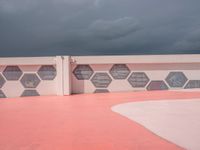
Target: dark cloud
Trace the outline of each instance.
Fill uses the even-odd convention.
[[[179,53],[200,53],[200,0],[170,0],[166,1],[162,0],[151,0],[153,1],[144,0],[59,0],[0,0],[0,56],[15,56],[58,55],[62,54],[69,55],[123,54]]]
[[[123,37],[128,35],[131,34],[139,29],[139,26],[137,21],[130,17],[124,17],[114,20],[97,20],[92,23],[89,27],[89,32],[95,37],[106,40],[111,40]]]

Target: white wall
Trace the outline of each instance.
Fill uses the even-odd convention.
[[[25,96],[48,95],[68,95],[72,93],[83,93],[106,92],[127,91],[150,90],[168,90],[191,89],[200,90],[200,55],[147,55],[143,56],[66,56],[44,57],[32,57],[10,58],[0,58],[0,97],[16,97]]]

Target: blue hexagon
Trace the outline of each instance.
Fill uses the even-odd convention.
[[[0,98],[6,98],[6,97],[2,90],[0,90]]]
[[[183,72],[170,72],[166,79],[165,79],[169,86],[172,87],[183,87],[185,83],[186,83],[188,79],[187,78],[184,74]]]
[[[0,75],[0,88],[2,88],[6,81],[5,80],[1,74]]]
[[[128,77],[128,82],[133,86],[131,87],[140,88],[145,87],[149,81],[149,79],[147,75],[143,72],[133,72],[129,78]]]
[[[113,65],[109,72],[114,79],[126,79],[128,76],[130,72],[129,68],[125,65],[127,64],[117,64]]]
[[[4,77],[8,80],[19,80],[19,79],[23,73],[19,67],[17,66],[8,66],[4,69],[3,73]]]
[[[100,72],[102,73],[97,73],[92,77],[91,81],[96,88],[105,88],[109,86],[109,85],[112,81],[111,77],[106,73],[104,73]]]
[[[42,66],[41,66],[37,73],[38,73],[38,74],[42,80],[53,80],[56,76],[56,70],[54,66],[52,65],[44,65]]]
[[[73,72],[73,73],[78,80],[89,80],[92,75],[94,71],[92,69],[89,65],[77,65]]]
[[[32,96],[39,96],[39,93],[35,90],[24,90],[21,96],[21,97]]]
[[[22,85],[26,88],[36,88],[40,82],[40,80],[36,74],[32,73],[26,73],[26,75],[25,73],[20,81]]]
[[[164,81],[160,80],[156,81],[151,81],[147,87],[147,90],[151,91],[152,90],[168,90],[168,86],[166,85]]]

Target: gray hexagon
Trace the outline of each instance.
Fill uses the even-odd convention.
[[[183,87],[185,83],[186,83],[188,79],[187,78],[184,74],[183,72],[170,72],[165,80],[166,80],[166,81],[170,87]]]
[[[191,80],[186,84],[185,89],[199,88],[200,88],[200,80]]]
[[[125,65],[127,64],[117,64],[113,65],[109,72],[114,79],[126,79],[128,76],[130,72],[129,68]]]
[[[89,80],[92,75],[94,71],[92,69],[89,65],[77,65],[73,72],[73,73],[78,80]]]
[[[105,88],[109,86],[109,85],[112,81],[111,77],[106,73],[97,73],[92,77],[91,81],[96,88]]]
[[[164,81],[160,80],[158,81],[151,81],[147,87],[147,90],[151,91],[152,90],[168,90],[168,86],[166,85]]]
[[[129,78],[128,77],[128,82],[133,86],[131,87],[136,87],[140,88],[141,87],[145,87],[149,81],[149,79],[147,75],[143,72],[133,72]]]
[[[24,90],[21,96],[21,97],[32,96],[39,96],[39,93],[35,90]]]
[[[44,65],[42,66],[41,66],[37,73],[38,73],[38,74],[42,80],[53,80],[56,76],[56,70],[54,66],[52,65]]]
[[[93,92],[96,93],[109,93],[109,90],[107,89],[97,89]]]
[[[8,80],[17,80],[21,77],[22,73],[21,69],[17,66],[8,66],[4,69],[3,73],[4,77]]]
[[[36,74],[32,73],[27,73],[26,75],[25,73],[20,81],[22,85],[26,88],[36,88],[40,82],[40,80]]]
[[[6,98],[6,97],[2,90],[0,90],[0,98]]]
[[[0,88],[2,88],[6,81],[5,80],[1,74],[0,75]]]

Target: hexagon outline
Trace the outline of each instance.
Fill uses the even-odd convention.
[[[169,88],[166,83],[162,80],[154,80],[150,81],[151,82],[147,85],[146,89],[149,91],[158,90],[168,90]],[[153,83],[155,85],[153,86],[158,86],[158,87],[151,89],[150,90],[150,85],[151,87]]]
[[[174,88],[178,88],[183,87],[188,80],[184,73],[180,71],[176,71],[178,72],[170,72],[165,79],[166,83],[171,87]],[[179,77],[178,79],[176,76],[177,74]],[[181,75],[181,79],[180,77]]]
[[[147,76],[145,72],[132,72],[128,79],[129,84],[133,87],[136,88],[142,88],[146,87],[146,86],[149,82],[150,80],[148,76]],[[133,80],[133,81],[130,79],[134,78],[134,74],[135,75],[141,75],[144,77],[141,77],[146,79],[139,79],[142,81],[137,81],[137,79],[134,81],[134,79]],[[142,83],[137,83],[137,82],[141,82]],[[137,78],[139,77],[136,77],[136,79]]]
[[[94,73],[94,72],[90,65],[85,65],[87,64],[83,65],[78,65],[74,68],[73,73],[77,80],[89,80]],[[85,69],[87,70],[84,70]]]
[[[94,93],[109,93],[109,90],[107,89],[95,89]]]
[[[54,80],[57,74],[56,68],[52,65],[42,65],[37,72],[38,76],[43,80]]]
[[[200,80],[189,80],[185,86],[184,89],[189,89],[200,88]]]
[[[22,92],[21,97],[34,96],[40,96],[38,92],[36,91],[38,90],[27,89]]]
[[[38,76],[34,73],[25,73],[22,77],[20,81],[24,88],[36,88],[39,84],[41,81]],[[32,76],[32,80],[31,78]]]
[[[126,64],[114,64],[109,71],[110,75],[114,78],[112,79],[118,80],[122,80],[127,78],[131,71],[130,70]]]
[[[3,76],[7,79],[5,80],[10,80],[15,81],[19,80],[23,73],[21,69],[20,70],[19,66],[14,65],[12,66],[6,66],[5,70],[4,68],[2,75],[3,73]]]
[[[95,73],[91,80],[92,84],[97,88],[107,88],[110,84],[112,82],[112,78],[110,77],[108,73],[104,72],[99,72]]]
[[[0,98],[6,98],[6,97],[5,93],[1,90],[0,91]]]
[[[6,81],[2,75],[0,73],[0,87],[1,89],[4,85]]]

